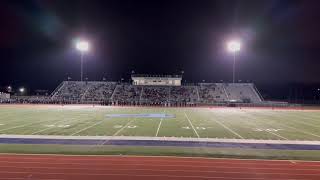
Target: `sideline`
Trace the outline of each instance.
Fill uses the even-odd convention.
[[[313,141],[291,140],[266,140],[244,139],[235,139],[213,138],[195,138],[173,137],[156,137],[134,136],[73,136],[51,135],[12,135],[0,134],[0,140],[3,139],[17,138],[20,139],[62,139],[68,139],[73,140],[71,139],[80,140],[107,140],[105,139],[114,140],[147,140],[170,141],[177,141],[186,142],[190,141],[197,142],[217,142],[240,143],[251,143],[260,144],[258,143],[265,144],[283,144],[306,145],[320,145],[320,141]]]

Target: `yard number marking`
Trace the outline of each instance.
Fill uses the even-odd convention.
[[[206,130],[207,129],[207,127],[195,127],[195,129],[197,129],[197,130]],[[191,129],[189,126],[182,127],[183,129]],[[208,128],[209,128],[209,127]]]
[[[259,132],[277,132],[281,130],[284,130],[282,129],[277,129],[269,128],[265,129],[261,128],[258,128],[254,129],[254,131]]]
[[[132,129],[138,127],[134,125],[130,125],[128,126],[127,127],[127,128]]]
[[[47,127],[54,127],[63,128],[70,127],[70,125],[66,124],[68,125],[59,125],[52,124],[48,125],[44,125]]]
[[[126,127],[125,127],[121,125],[116,125],[112,127],[115,129],[126,128],[132,129],[135,128],[139,127],[135,125],[130,125]]]
[[[118,129],[122,128],[124,126],[120,125],[116,125],[114,126],[113,127],[113,128]]]

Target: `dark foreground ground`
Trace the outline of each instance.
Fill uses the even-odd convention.
[[[234,180],[247,179],[255,180],[266,179],[276,180],[303,179],[316,180],[320,179],[320,162],[301,161],[267,160],[247,160],[225,159],[191,158],[163,157],[149,157],[127,156],[77,156],[55,155],[12,155],[2,154],[0,157],[0,179],[13,179],[17,180],[21,179],[44,180],[85,180],[89,179],[102,180],[108,179],[127,180],[150,180],[148,179],[157,180],[163,179],[170,180],[212,179],[236,179]]]

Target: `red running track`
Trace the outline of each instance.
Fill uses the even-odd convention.
[[[251,160],[225,159],[191,158],[165,157],[147,157],[125,156],[75,156],[53,155],[0,155],[0,179],[13,180],[80,180],[108,180],[112,179],[127,180],[158,180],[163,179],[167,180],[216,179],[230,179],[241,180],[245,179],[254,180],[266,179],[277,180],[301,179],[320,180],[320,162],[296,161]]]

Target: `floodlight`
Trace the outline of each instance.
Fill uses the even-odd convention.
[[[25,88],[22,87],[18,90],[22,93],[25,91]]]
[[[235,52],[240,51],[241,45],[242,44],[238,41],[234,40],[229,42],[228,41],[227,47],[230,52]]]
[[[81,40],[80,41],[76,43],[76,46],[77,50],[81,51],[82,52],[87,52],[89,49],[89,43],[87,41]]]
[[[241,45],[240,41],[236,40],[231,40],[233,41],[229,41],[227,44],[227,47],[228,51],[233,53],[233,62],[234,60],[233,65],[233,83],[235,83],[235,73],[236,57],[237,52],[236,54],[236,52],[240,51]]]
[[[76,42],[76,49],[80,51],[81,55],[81,60],[80,58],[81,62],[81,82],[83,79],[83,57],[85,52],[89,51],[89,42],[84,40],[80,40]]]

